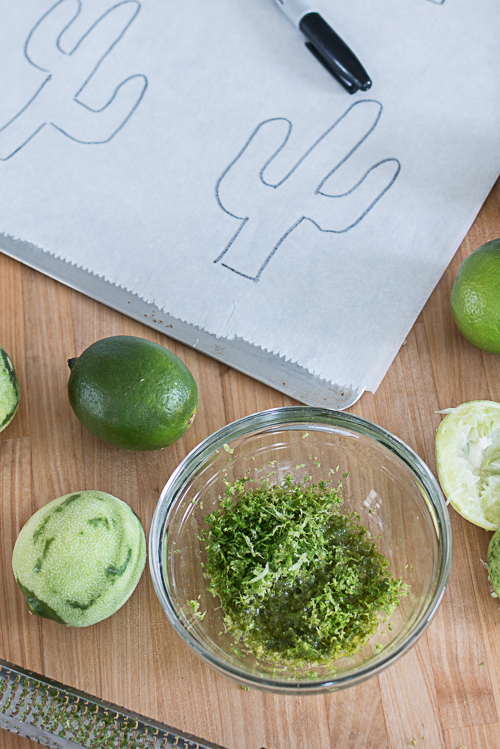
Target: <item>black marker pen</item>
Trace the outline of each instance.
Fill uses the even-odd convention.
[[[345,43],[326,22],[319,13],[312,9],[306,0],[275,0],[276,3],[294,25],[303,33],[307,40],[306,45],[311,52],[346,90],[352,94],[359,90],[366,91],[371,87],[372,82],[366,71],[358,59]]]

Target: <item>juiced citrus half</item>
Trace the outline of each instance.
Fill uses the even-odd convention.
[[[436,460],[439,479],[444,493],[450,503],[464,518],[485,529],[494,531],[500,527],[500,403],[489,401],[472,401],[447,410],[447,414],[439,426],[436,436]]]
[[[53,500],[39,510],[29,519],[20,532],[13,551],[12,564],[14,575],[31,612],[69,626],[83,627],[96,623],[116,612],[127,600],[135,589],[144,568],[146,557],[146,546],[144,532],[139,519],[128,505],[112,495],[97,491],[82,491],[63,496]]]

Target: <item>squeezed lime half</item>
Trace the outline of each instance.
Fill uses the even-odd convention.
[[[444,411],[447,415],[440,424],[436,436],[436,459],[438,474],[442,489],[450,504],[467,520],[487,530],[495,531],[500,525],[500,403],[482,400],[468,402]]]

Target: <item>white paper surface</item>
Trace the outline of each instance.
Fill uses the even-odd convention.
[[[375,390],[425,302],[468,229],[500,170],[500,2],[495,0],[351,0],[347,3],[320,0],[314,6],[359,56],[374,81],[370,92],[349,96],[304,47],[304,39],[271,0],[125,0],[19,0],[0,0],[0,232],[29,242],[139,295],[177,318],[224,338],[238,337],[287,358],[330,382]]]

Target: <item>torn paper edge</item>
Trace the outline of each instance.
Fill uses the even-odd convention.
[[[11,257],[100,302],[168,336],[202,352],[219,361],[238,370],[307,405],[342,410],[351,407],[361,396],[365,389],[329,382],[311,373],[300,365],[238,337],[230,338],[219,338],[205,330],[187,322],[177,319],[136,293],[76,264],[63,259],[26,241],[0,233],[0,250]]]

